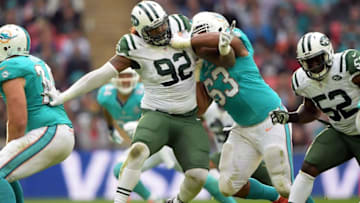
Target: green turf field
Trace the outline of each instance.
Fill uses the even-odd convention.
[[[25,200],[25,203],[112,203],[113,201],[98,200],[96,201],[80,201],[60,200],[47,200],[43,199],[45,200]],[[315,203],[359,203],[360,199],[358,198],[349,199],[345,200],[327,200],[323,198],[316,198],[315,201]],[[263,201],[265,200],[260,201],[242,200],[238,200],[239,203],[265,203],[269,201]],[[212,200],[207,201],[203,200],[205,201],[193,201],[190,203],[217,203],[216,201],[212,201]],[[131,203],[146,203],[148,202],[142,201],[131,201]]]

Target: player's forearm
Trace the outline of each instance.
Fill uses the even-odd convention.
[[[310,111],[307,109],[302,105],[301,105],[298,110],[297,112],[290,112],[289,114],[289,118],[288,122],[297,123],[302,123],[302,124],[311,122],[315,120],[320,116],[319,112]]]
[[[191,38],[191,45],[195,50],[202,47],[215,48],[217,49],[218,48],[219,38],[219,33],[206,33],[204,34],[200,34],[195,36]]]
[[[63,98],[63,102],[65,102],[74,98],[85,94],[95,89],[108,82],[111,78],[116,76],[118,73],[114,66],[109,62],[108,62],[99,68],[86,74],[86,75],[81,78],[75,83],[67,90],[59,95]]]

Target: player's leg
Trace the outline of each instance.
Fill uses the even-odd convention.
[[[10,184],[7,180],[2,177],[0,177],[0,203],[16,203],[16,197],[14,192]]]
[[[304,162],[301,169],[296,177],[291,189],[289,200],[289,202],[299,203],[310,202],[312,201],[307,199],[311,194],[313,186],[314,181],[317,176],[324,171],[334,167],[348,160],[353,157],[353,154],[344,140],[347,135],[345,135],[335,130],[331,127],[324,130],[317,136],[308,150],[305,157]]]
[[[258,129],[258,134],[262,134],[263,138],[261,141],[261,152],[272,181],[273,186],[274,186],[282,197],[288,198],[290,191],[291,185],[293,178],[292,148],[291,132],[292,130],[290,124],[280,125],[273,125],[270,118],[267,118]]]
[[[150,111],[145,111],[143,115],[138,124],[135,134],[133,138],[133,142],[131,146],[128,154],[120,173],[118,180],[118,185],[115,196],[115,203],[125,203],[136,185],[139,181],[142,167],[146,159],[152,154],[160,150],[162,146],[166,144],[168,131],[168,120],[165,116],[158,112]]]
[[[249,199],[264,199],[274,201],[278,199],[279,195],[273,187],[267,186],[253,179],[248,179],[258,166],[261,161],[261,155],[257,149],[255,143],[251,142],[256,135],[252,132],[250,128],[242,128],[238,126],[233,128],[227,141],[223,146],[219,167],[220,167],[220,189],[224,194]],[[243,132],[247,137],[242,137]]]
[[[242,190],[238,191],[239,192],[233,196],[235,196],[247,199],[263,199],[271,201],[277,200],[279,197],[279,195],[274,187],[271,187],[272,183],[264,162],[262,161],[256,170],[248,181],[248,187],[243,187]],[[211,161],[209,165],[213,164],[216,169],[218,167],[221,153],[215,153],[210,156]]]
[[[180,191],[176,198],[169,201],[174,202],[180,201],[183,202],[188,202],[194,198],[200,191],[204,184],[206,180],[208,172],[209,160],[209,153],[210,149],[209,142],[207,135],[200,121],[197,119],[195,114],[187,117],[174,117],[172,121],[173,121],[171,136],[169,143],[173,150],[178,161],[182,168],[185,172],[185,177],[180,187]]]
[[[140,196],[145,200],[148,200],[150,198],[151,194],[150,190],[143,184],[141,180],[140,179],[133,190],[136,193]],[[118,179],[119,174],[122,166],[123,164],[123,162],[120,162],[116,164],[113,170],[113,172],[114,176]]]
[[[18,202],[22,202],[22,192],[21,185],[16,182],[18,180],[24,178],[63,161],[72,151],[74,144],[73,130],[69,127],[65,125],[53,125],[55,126],[44,127],[32,130],[22,137],[12,141],[3,148],[0,153],[0,163],[1,167],[0,170],[1,178],[6,180],[10,183],[10,187],[13,191],[13,193],[18,200]]]
[[[14,192],[16,199],[16,203],[24,203],[23,191],[20,183],[18,182],[20,181],[14,181],[11,183],[10,184]]]
[[[225,203],[236,203],[236,200],[232,197],[226,197],[221,193],[219,189],[218,180],[209,174],[208,175],[206,181],[203,187],[217,200],[220,202]]]

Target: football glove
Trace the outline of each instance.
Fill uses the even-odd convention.
[[[50,91],[44,92],[44,95],[49,96],[51,99],[50,105],[53,106],[57,106],[63,104],[64,102],[63,98],[61,94],[56,88],[52,88]]]
[[[112,127],[110,128],[109,126],[109,139],[113,142],[119,144],[121,144],[123,142],[123,138],[122,138],[117,130]]]
[[[220,54],[220,55],[224,56],[228,54],[231,50],[231,48],[230,44],[234,36],[233,31],[233,30],[235,27],[236,22],[237,21],[233,20],[231,26],[227,29],[220,32],[219,39],[218,47]]]
[[[173,35],[170,41],[171,48],[172,47],[176,49],[183,49],[191,47],[191,37],[189,36],[185,36],[181,33],[177,33]]]
[[[273,124],[277,124],[277,123],[281,124],[285,124],[288,123],[289,117],[289,113],[287,111],[279,110],[274,110],[276,111],[271,111],[269,114],[271,118]]]

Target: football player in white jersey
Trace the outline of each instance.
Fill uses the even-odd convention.
[[[54,91],[49,94],[53,98],[52,105],[58,105],[76,97],[84,94],[104,84],[120,72],[128,67],[135,69],[141,77],[144,84],[144,95],[141,105],[143,112],[132,141],[129,154],[121,172],[115,197],[115,203],[125,203],[140,177],[142,165],[147,158],[159,150],[165,145],[172,147],[177,159],[184,171],[185,177],[177,197],[172,199],[173,202],[189,202],[199,193],[207,177],[209,161],[209,143],[207,134],[197,116],[196,88],[194,74],[196,56],[191,48],[177,50],[168,45],[174,33],[182,32],[185,36],[189,34],[190,27],[189,20],[184,16],[175,14],[168,16],[162,7],[154,1],[141,1],[133,9],[131,13],[131,20],[135,31],[122,37],[116,46],[116,54],[106,63],[101,67],[85,75],[67,90],[60,94]]]
[[[357,105],[359,101],[360,71],[360,51],[351,49],[338,53],[334,53],[331,42],[324,34],[317,32],[310,32],[302,36],[297,45],[297,58],[301,66],[292,76],[292,86],[295,94],[304,97],[303,103],[296,112],[274,111],[270,113],[273,123],[285,124],[290,122],[297,123],[307,123],[315,120],[319,118],[321,112],[325,113],[330,121],[330,125],[317,135],[307,152],[304,161],[292,187],[290,193],[289,202],[298,203],[304,203],[308,196],[311,194],[314,180],[319,174],[329,169],[339,165],[354,157],[360,162],[360,134],[355,125],[356,115],[358,111]]]

